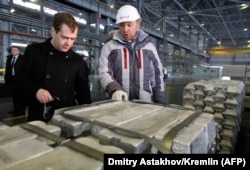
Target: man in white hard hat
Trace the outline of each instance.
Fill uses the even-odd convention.
[[[116,22],[120,29],[115,31],[111,40],[105,43],[101,51],[98,68],[100,81],[102,86],[113,100],[129,100],[138,99],[142,101],[165,104],[165,95],[163,78],[162,65],[156,49],[150,40],[150,36],[140,29],[141,18],[136,8],[130,5],[124,5],[117,11]]]

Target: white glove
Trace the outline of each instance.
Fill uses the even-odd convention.
[[[128,100],[128,96],[127,93],[121,90],[119,90],[115,91],[112,95],[112,100],[114,100],[123,101],[121,100],[127,101]]]

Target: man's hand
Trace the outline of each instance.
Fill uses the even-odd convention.
[[[112,95],[112,100],[113,100],[124,101],[122,100],[127,101],[128,100],[128,96],[127,93],[121,90],[119,90],[115,91]]]
[[[36,94],[36,96],[37,100],[41,103],[47,103],[53,101],[54,99],[49,92],[50,91],[48,91],[44,89],[39,89]]]

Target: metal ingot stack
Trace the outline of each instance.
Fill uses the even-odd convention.
[[[59,109],[50,122],[46,124],[40,121],[35,121],[12,126],[0,125],[0,166],[2,170],[30,169],[30,167],[37,170],[48,169],[56,169],[64,170],[73,169],[103,169],[103,164],[104,154],[143,153],[206,153],[211,153],[215,146],[213,142],[216,137],[216,123],[213,115],[207,113],[197,112],[181,106],[166,107],[161,105],[136,101],[131,101],[127,102],[107,100],[107,101],[98,102],[88,105],[84,105]]]
[[[186,107],[192,108],[196,110],[199,110],[205,113],[210,113],[214,115],[218,127],[217,138],[217,153],[233,153],[235,148],[237,137],[240,130],[240,126],[243,107],[244,96],[245,92],[245,86],[242,81],[234,80],[214,80],[216,79],[206,81],[202,80],[194,82],[188,84],[184,87],[183,96],[183,105]]]
[[[68,137],[75,137],[81,134],[85,134],[89,130],[90,134],[96,137],[103,143],[116,146],[122,148],[127,153],[158,153],[159,145],[154,142],[159,143],[164,146],[163,140],[166,135],[176,126],[180,124],[190,116],[196,112],[178,105],[177,108],[165,107],[161,105],[157,105],[152,103],[144,103],[136,101],[131,102],[113,101],[109,101],[106,103],[95,103],[86,107],[77,107],[59,111],[52,119],[52,124],[59,126],[66,135]],[[213,140],[216,136],[216,128],[214,116],[206,113],[201,113],[181,129],[177,131],[172,141],[170,150],[174,153],[208,153],[213,144]]]
[[[11,127],[5,126],[0,126],[0,170],[32,169],[40,170],[49,169],[58,169],[62,170],[75,169],[88,169],[103,170],[103,160],[102,156],[106,153],[112,153],[121,154],[125,152],[123,150],[115,146],[103,145],[99,143],[98,139],[92,136],[84,137],[79,136],[77,139],[68,139],[60,137],[61,129],[57,126],[46,124],[40,121],[36,121],[28,123]],[[99,154],[95,154],[96,150]],[[37,128],[39,129],[37,132]]]

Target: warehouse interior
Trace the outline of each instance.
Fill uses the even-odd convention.
[[[158,51],[162,63],[168,74],[168,78],[165,83],[165,88],[167,101],[167,105],[183,105],[185,102],[184,98],[185,87],[190,83],[203,80],[208,81],[215,79],[221,80],[228,77],[232,80],[243,81],[245,88],[243,94],[248,99],[242,99],[240,129],[236,135],[237,141],[234,146],[225,146],[230,149],[222,150],[218,149],[218,153],[250,153],[250,109],[250,69],[248,66],[250,62],[250,2],[246,0],[194,0],[192,1],[180,0],[69,0],[11,0],[7,1],[0,1],[0,93],[0,122],[12,126],[24,123],[26,119],[26,115],[14,116],[7,114],[12,108],[12,102],[10,96],[10,88],[5,86],[3,77],[6,60],[8,53],[8,47],[15,45],[20,47],[23,54],[26,46],[31,43],[44,41],[50,34],[50,27],[53,14],[59,11],[69,11],[74,15],[78,22],[80,28],[77,39],[74,46],[74,51],[80,51],[87,50],[90,55],[89,61],[91,65],[91,75],[89,76],[91,83],[91,95],[94,102],[102,101],[107,99],[106,93],[101,87],[98,78],[97,66],[101,48],[103,44],[110,36],[110,32],[118,28],[115,22],[116,11],[123,5],[128,4],[137,7],[142,19],[142,29],[151,36]],[[232,68],[227,72],[222,68],[228,66],[237,66]]]
[[[173,74],[190,74],[194,65],[198,65],[203,64],[207,65],[244,64],[248,63],[249,43],[249,2],[245,1],[226,0],[210,1],[170,1],[166,0],[162,1],[147,1],[141,0],[137,2],[132,0],[122,1],[113,0],[101,1],[76,0],[52,1],[30,1],[12,0],[8,2],[2,2],[1,7],[1,25],[4,43],[1,46],[2,57],[7,55],[6,49],[11,44],[18,44],[25,47],[28,43],[40,41],[49,36],[50,25],[53,13],[57,11],[64,10],[71,12],[79,20],[80,30],[75,47],[77,51],[88,50],[92,56],[93,74],[96,74],[95,66],[101,45],[107,38],[109,32],[117,28],[115,21],[115,15],[117,10],[121,5],[128,4],[136,6],[140,12],[142,19],[142,28],[153,37],[163,63],[163,65],[167,67],[169,72]],[[5,61],[4,57],[0,62],[0,66],[4,67]],[[40,10],[41,5],[44,9]]]

